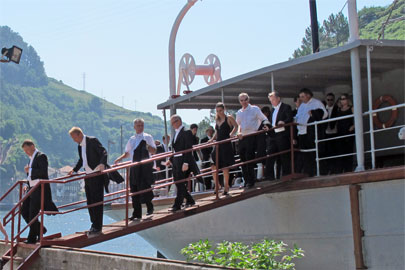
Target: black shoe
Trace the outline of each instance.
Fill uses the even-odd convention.
[[[181,210],[181,208],[176,206],[174,206],[168,210],[170,211],[168,212],[175,212]]]
[[[254,188],[255,185],[253,184],[248,184],[247,187],[247,189],[250,189]]]
[[[91,229],[89,231],[89,235],[93,234],[97,234],[101,233],[101,229],[97,229],[93,227],[91,227]]]
[[[140,220],[141,218],[142,217],[137,217],[133,215],[130,217],[129,216],[129,220],[133,221],[134,220]]]
[[[228,192],[224,191],[223,194],[223,196],[225,196],[229,195]]]
[[[153,214],[154,210],[154,208],[150,208],[152,209],[148,209],[147,212],[146,216],[149,216]]]
[[[28,239],[27,240],[23,242],[26,244],[35,244],[37,241],[36,240]]]
[[[186,208],[189,207],[190,207],[195,205],[195,201],[191,201],[193,202],[187,202],[185,206]]]

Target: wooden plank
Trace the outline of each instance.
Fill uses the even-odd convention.
[[[119,221],[104,227],[101,234],[89,237],[84,233],[65,236],[55,239],[44,241],[47,245],[57,245],[73,247],[83,247],[105,241],[139,231],[157,226],[220,207],[267,193],[285,192],[297,190],[332,187],[346,185],[353,185],[372,182],[400,179],[405,179],[405,166],[391,168],[375,170],[356,173],[351,173],[286,181],[270,181],[258,182],[256,187],[251,189],[235,189],[231,190],[231,196],[221,196],[219,200],[215,200],[215,196],[213,194],[196,202],[196,206],[181,210],[173,213],[163,210],[158,211],[150,218],[129,222],[128,227],[125,226],[125,221]]]

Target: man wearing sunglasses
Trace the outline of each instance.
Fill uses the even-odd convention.
[[[240,93],[238,98],[240,103],[242,107],[236,114],[236,121],[238,125],[239,150],[240,157],[242,162],[246,162],[255,158],[256,136],[246,136],[252,133],[257,132],[262,122],[265,121],[265,124],[270,124],[267,118],[261,111],[259,107],[250,104],[249,97],[247,93]],[[242,171],[245,184],[246,188],[253,188],[255,184],[256,178],[254,171],[255,163],[252,162],[242,166]]]

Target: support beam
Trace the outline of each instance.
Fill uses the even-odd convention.
[[[352,221],[353,238],[354,244],[354,252],[355,258],[356,270],[367,269],[367,268],[364,264],[363,256],[362,237],[364,236],[364,232],[361,227],[360,212],[359,192],[361,189],[361,185],[350,185],[349,189],[350,195],[350,201]]]

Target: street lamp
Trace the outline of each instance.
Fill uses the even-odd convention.
[[[17,64],[19,64],[21,57],[22,53],[22,49],[16,46],[14,46],[8,49],[6,48],[2,48],[1,52],[2,56],[1,57],[0,62],[13,62]]]

